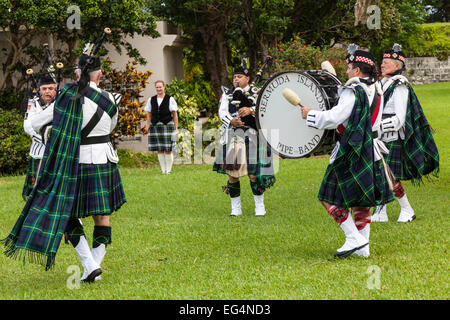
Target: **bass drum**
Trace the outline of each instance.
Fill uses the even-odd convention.
[[[267,81],[259,92],[256,109],[256,123],[261,135],[265,140],[271,149],[282,158],[299,158],[312,155],[325,154],[331,152],[335,144],[337,135],[336,130],[319,130],[307,127],[301,113],[301,109],[292,105],[283,97],[282,93],[285,88],[291,89],[300,97],[302,104],[316,110],[324,111],[331,109],[338,101],[338,86],[342,84],[336,76],[324,70],[311,70],[309,71],[289,71],[277,73]]]

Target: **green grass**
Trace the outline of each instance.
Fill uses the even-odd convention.
[[[448,110],[450,98],[450,82],[415,87],[429,121],[434,128],[441,159],[440,179],[417,187],[405,182],[408,197],[417,214],[417,220],[409,224],[396,223],[400,207],[396,202],[388,206],[389,223],[373,223],[370,244],[371,255],[369,259],[354,257],[340,260],[332,258],[334,252],[344,241],[343,233],[318,202],[316,196],[328,161],[327,157],[280,161],[276,185],[265,194],[267,214],[264,218],[256,218],[248,179],[243,179],[241,195],[244,215],[230,219],[230,200],[221,190],[226,178],[213,172],[210,165],[175,166],[171,175],[161,175],[158,167],[135,169],[122,168],[121,173],[128,202],[112,216],[113,238],[102,266],[104,273],[100,282],[90,285],[81,285],[81,289],[69,289],[66,284],[70,275],[66,269],[72,265],[80,265],[72,246],[62,243],[56,258],[56,267],[46,273],[42,266],[27,264],[0,256],[0,299],[274,299],[449,299],[448,279],[449,215],[449,147]],[[21,190],[24,176],[0,178],[0,238],[5,237],[13,226],[24,203],[21,199]],[[370,266],[380,267],[380,289],[368,289],[371,275],[367,273]],[[84,219],[85,231],[91,242],[93,225],[91,219]]]

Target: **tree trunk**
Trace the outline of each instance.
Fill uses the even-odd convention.
[[[208,16],[206,25],[199,28],[199,31],[202,37],[205,46],[206,54],[206,59],[212,87],[216,97],[220,97],[222,93],[221,88],[222,85],[230,86],[230,81],[228,77],[228,55],[225,37],[225,32],[226,22],[218,17],[212,16]]]
[[[354,7],[355,19],[354,25],[356,26],[360,23],[365,24],[367,21],[368,17],[367,12],[367,8],[371,5],[375,5],[377,4],[379,0],[357,0]]]

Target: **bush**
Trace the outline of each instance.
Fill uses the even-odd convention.
[[[280,43],[275,47],[269,50],[269,52],[273,58],[273,68],[275,72],[298,70],[307,70],[320,69],[322,61],[329,60],[336,71],[337,77],[343,81],[346,77],[345,71],[346,69],[346,64],[344,59],[347,54],[346,50],[338,48],[321,48],[308,45],[300,38],[297,36],[287,42]]]
[[[122,71],[110,68],[104,77],[101,86],[113,93],[120,93],[124,96],[118,106],[119,112],[119,116],[117,125],[113,133],[117,134],[119,138],[123,136],[133,137],[138,133],[143,132],[144,127],[141,126],[141,122],[145,120],[145,115],[144,106],[146,101],[139,101],[142,97],[142,93],[149,81],[148,80],[151,74],[150,70],[143,72],[137,70],[138,61],[135,60],[129,61]],[[110,61],[106,61],[107,65],[111,63]]]
[[[10,88],[8,88],[1,91],[0,92],[0,105],[3,110],[14,110],[12,109],[20,110],[24,96],[24,92],[22,91],[18,91],[14,89]]]
[[[403,50],[406,55],[410,57],[417,57],[434,56],[441,60],[446,59],[450,53],[450,43],[449,39],[450,33],[450,23],[432,23],[428,24],[422,24],[418,26],[418,32],[411,34],[403,45]]]
[[[31,143],[30,137],[24,132],[23,125],[23,114],[16,110],[6,110],[0,109],[0,174],[23,174],[26,170],[28,162],[28,156]]]

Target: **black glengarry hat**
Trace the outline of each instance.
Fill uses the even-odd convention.
[[[51,84],[56,84],[56,82],[54,78],[48,73],[45,73],[41,75],[39,79],[39,86]]]
[[[386,50],[383,55],[383,58],[387,58],[396,60],[401,61],[405,66],[406,60],[405,54],[400,50],[402,49],[401,45],[396,43],[397,44],[394,44],[393,48],[389,50]]]
[[[242,68],[244,67],[240,66],[236,68],[235,69],[233,75],[237,74],[241,74],[247,76],[249,76],[249,70],[246,68]]]
[[[358,49],[358,45],[352,44],[348,47],[348,50],[349,54],[345,57],[347,64],[354,62],[358,62],[366,64],[370,66],[375,66],[376,64],[376,60],[375,58],[370,52]]]
[[[81,69],[86,68],[85,70],[86,72],[90,72],[98,70],[101,70],[101,62],[99,57],[92,57],[84,53],[83,53],[78,62],[77,67],[77,68]]]

